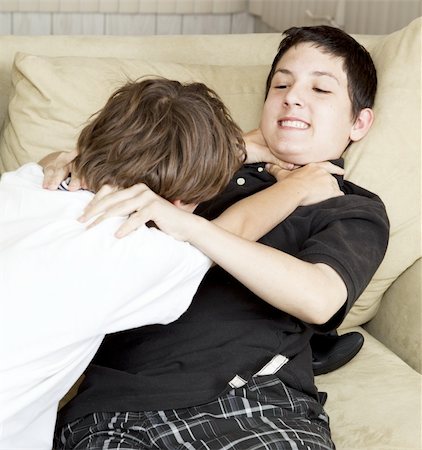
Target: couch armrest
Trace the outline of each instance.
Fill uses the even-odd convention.
[[[422,373],[422,346],[421,342],[422,316],[421,276],[422,268],[421,259],[418,259],[414,264],[401,274],[385,293],[381,302],[380,307],[375,317],[369,322],[364,327],[367,331],[404,360],[408,364],[420,373]]]

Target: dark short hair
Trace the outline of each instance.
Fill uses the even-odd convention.
[[[79,153],[74,163],[74,171],[86,184],[89,189],[96,192],[105,184],[126,188],[138,183],[144,183],[156,193],[169,200],[181,200],[186,203],[198,203],[208,200],[221,192],[241,165],[246,155],[241,131],[216,93],[201,83],[182,83],[161,78],[155,78],[134,82],[130,82],[113,93],[104,107],[82,131],[77,144]]]
[[[375,66],[369,52],[352,37],[340,29],[331,26],[319,25],[321,26],[299,27],[293,27],[286,30],[275,57],[266,84],[266,95],[267,95],[278,63],[284,54],[292,47],[302,43],[310,43],[324,52],[339,57],[343,59],[343,67],[347,76],[349,97],[352,104],[352,114],[355,119],[363,108],[372,108],[374,103],[377,86],[377,78]]]

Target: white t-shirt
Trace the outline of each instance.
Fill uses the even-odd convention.
[[[23,449],[51,449],[58,402],[82,373],[95,354],[105,334],[144,325],[158,323],[165,324],[175,320],[187,309],[200,282],[212,263],[207,257],[187,243],[178,241],[156,229],[143,227],[122,240],[113,235],[123,218],[110,219],[89,230],[76,220],[93,195],[89,192],[48,191],[42,188],[43,173],[40,166],[30,163],[13,172],[4,174],[0,181],[0,450]]]

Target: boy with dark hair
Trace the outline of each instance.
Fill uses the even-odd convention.
[[[165,198],[164,203],[177,205],[179,210],[192,211],[198,203],[210,199],[222,191],[244,160],[244,144],[240,130],[215,92],[200,83],[185,84],[165,79],[150,79],[126,84],[112,95],[105,106],[81,132],[77,146],[78,155],[73,165],[74,173],[85,180],[88,190],[69,193],[65,182],[61,190],[49,191],[42,188],[43,168],[33,162],[3,175],[0,182],[0,228],[1,305],[0,326],[0,448],[9,450],[26,448],[51,449],[58,402],[82,373],[96,352],[105,334],[151,324],[166,324],[177,319],[187,309],[202,278],[212,264],[207,257],[187,243],[179,242],[154,228],[143,227],[126,240],[116,240],[112,234],[122,218],[116,218],[88,231],[76,220],[92,197],[108,183],[114,190],[137,184],[146,196],[156,196],[142,183],[146,183]],[[291,209],[315,196],[299,177],[289,177],[290,192],[284,203]],[[238,233],[239,214],[246,206],[236,205],[236,220],[231,220],[229,210],[218,219],[229,229]],[[341,194],[325,183],[335,169],[328,168],[318,189],[324,198]],[[253,233],[260,232],[246,212],[244,217]]]
[[[61,414],[57,431],[57,448],[156,448],[173,450],[179,448],[221,450],[333,448],[327,416],[319,402],[313,378],[310,339],[314,332],[324,332],[336,329],[370,280],[383,258],[387,246],[389,227],[384,205],[376,195],[338,177],[338,182],[344,195],[299,208],[265,234],[257,243],[238,238],[200,217],[180,213],[157,197],[153,199],[131,189],[100,198],[85,211],[84,220],[96,215],[133,214],[120,230],[123,236],[147,220],[153,220],[163,230],[198,247],[218,265],[208,272],[186,313],[175,322],[166,326],[155,325],[107,337],[88,371],[80,392]],[[342,153],[350,143],[364,138],[373,121],[372,104],[376,87],[375,69],[367,51],[341,30],[328,27],[307,27],[288,30],[272,68],[260,128],[247,137],[249,146],[266,146],[280,159],[299,166],[330,160],[340,165]],[[196,212],[210,219],[236,201],[256,192],[263,193],[274,187],[274,178],[257,163],[243,166],[223,194],[200,207]],[[356,84],[363,71],[369,72],[362,90],[367,100],[354,99]]]

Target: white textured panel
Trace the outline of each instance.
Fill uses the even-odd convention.
[[[60,10],[60,0],[40,0],[39,5],[39,12],[56,12]]]
[[[47,35],[51,34],[51,13],[13,13],[12,28],[13,34],[18,35]]]
[[[18,3],[18,7],[15,11],[26,12],[35,12],[39,11],[40,4],[40,0],[20,0]]]
[[[243,12],[247,11],[248,1],[244,0],[214,0],[212,3],[212,13],[234,13]]]
[[[232,14],[231,27],[231,33],[236,34],[249,33],[253,33],[254,29],[255,21],[253,16],[245,12],[239,13]]]
[[[80,10],[80,3],[82,3],[78,0],[60,0],[59,2],[60,6],[59,11],[64,12],[79,12]]]
[[[105,33],[112,35],[153,35],[156,31],[156,15],[144,15],[138,14],[134,15],[118,14],[106,14],[106,26]]]
[[[88,13],[86,14],[82,14],[83,34],[92,35],[100,35],[105,34],[105,18],[104,14],[92,13]]]
[[[81,13],[54,13],[52,19],[52,34],[59,35],[57,34],[66,35],[99,35],[104,34],[104,25],[105,19],[103,14],[89,13],[79,14]]]
[[[321,1],[309,0],[281,0],[277,1],[268,1],[262,4],[262,20],[271,27],[277,30],[282,31],[292,26],[303,26],[329,23],[329,18],[335,16],[337,0],[325,0]],[[309,10],[314,19],[308,16],[306,10]]]
[[[148,14],[153,14],[157,13],[158,8],[158,4],[161,2],[158,0],[135,0],[138,4],[138,12]]]
[[[101,0],[84,0],[80,2],[80,11],[83,12],[99,12],[100,10],[99,4]]]
[[[249,11],[259,17],[264,23],[277,30],[282,31],[291,26],[297,26],[321,24],[329,24],[333,19],[349,33],[372,34],[386,34],[401,28],[422,14],[422,0],[250,0]],[[306,14],[307,9],[312,13],[313,19]],[[259,20],[256,25],[259,29]]]
[[[57,35],[57,34],[64,35],[68,35],[77,34],[75,35],[83,34],[83,28],[80,14],[64,13],[52,13],[52,34]]]
[[[269,25],[262,21],[260,17],[255,18],[254,31],[256,33],[273,33],[279,31],[269,26]]]
[[[6,12],[17,11],[19,7],[18,0],[1,0],[0,3],[0,12]]]
[[[211,0],[203,0],[201,1],[193,1],[193,10],[192,12],[196,14],[208,14],[213,12],[213,1]]]
[[[10,13],[0,13],[0,35],[8,35],[12,34],[12,14]]]
[[[262,0],[249,0],[249,12],[252,14],[259,16],[261,16],[263,11],[263,6],[264,4]]]
[[[99,12],[114,13],[118,12],[119,4],[119,0],[100,0],[99,3]]]
[[[184,15],[182,25],[182,34],[230,34],[231,24],[231,15],[221,15],[204,14],[200,15]]]
[[[353,0],[345,3],[345,30],[350,33],[375,34],[386,34],[399,29],[407,25],[413,19],[422,15],[422,0]]]
[[[182,34],[182,15],[172,14],[167,15],[165,14],[157,14],[156,30],[156,34],[162,35],[163,34]]]
[[[176,13],[185,14],[193,13],[194,11],[194,0],[175,0],[176,6]]]
[[[140,4],[145,2],[138,2],[138,0],[134,1],[135,0],[119,0],[118,7],[118,12],[121,13],[136,13],[140,12]]]
[[[171,0],[157,0],[157,13],[160,14],[174,14],[178,12],[177,9],[177,4],[175,1]]]
[[[189,14],[196,13],[230,13],[246,11],[248,4],[248,0],[0,0],[0,6],[2,11],[9,12],[17,11],[26,12],[50,11],[74,12],[78,11],[91,12],[111,12],[136,13],[140,12],[145,13],[166,13],[164,14],[179,13]]]

